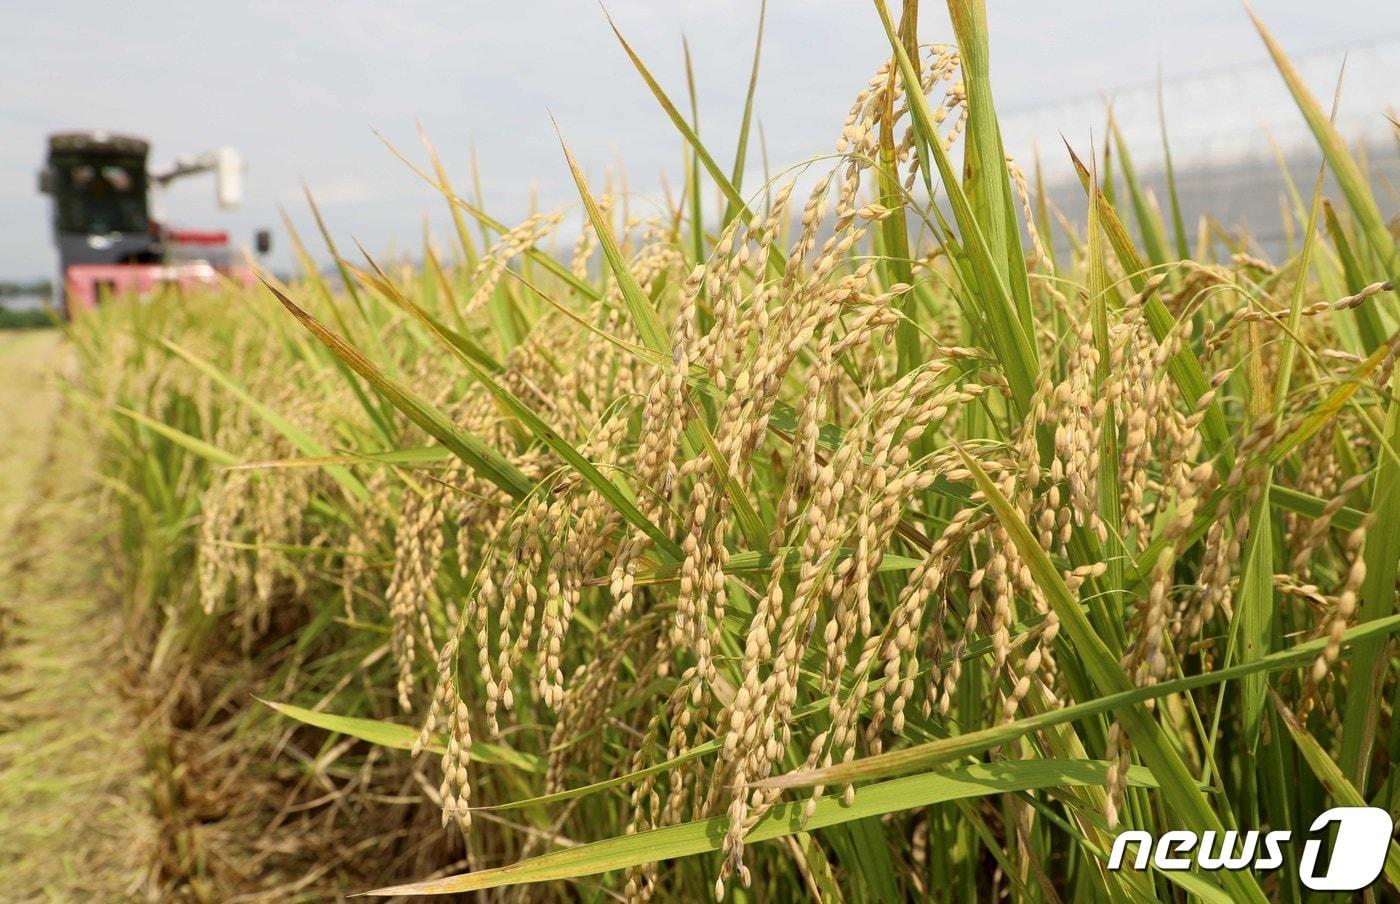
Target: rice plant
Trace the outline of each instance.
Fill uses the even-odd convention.
[[[874,2],[891,50],[856,96],[830,151],[757,186],[743,185],[750,103],[731,165],[718,162],[635,49],[617,37],[690,157],[687,189],[662,216],[637,215],[627,196],[590,183],[562,144],[578,193],[581,233],[563,237],[564,209],[504,224],[456,189],[426,139],[426,164],[393,149],[444,197],[456,229],[450,253],[425,240],[420,263],[383,263],[333,246],[341,284],[323,279],[297,237],[305,276],[249,294],[105,309],[77,324],[133,629],[146,661],[203,676],[190,694],[237,738],[297,739],[307,780],[361,816],[327,815],[342,843],[367,845],[350,875],[388,895],[482,891],[492,899],[983,900],[1303,900],[1296,851],[1278,870],[1107,869],[1120,832],[1298,830],[1333,804],[1396,808],[1393,647],[1400,513],[1396,240],[1357,162],[1261,23],[1258,27],[1344,196],[1303,185],[1286,212],[1299,239],[1280,262],[1207,220],[1190,243],[1173,197],[1152,198],[1124,167],[1113,203],[1093,154],[1072,157],[1089,202],[1086,222],[1065,221],[1002,146],[989,77],[989,42],[981,0],[950,0],[951,43],[922,43],[912,0],[898,19]],[[220,662],[284,717],[209,688]],[[1383,883],[1400,890],[1400,851],[1391,845]]]

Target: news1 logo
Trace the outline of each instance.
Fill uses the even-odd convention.
[[[1324,812],[1311,823],[1299,863],[1299,876],[1303,885],[1315,891],[1356,891],[1375,883],[1384,866],[1394,828],[1392,818],[1386,810],[1372,807],[1335,807]],[[1130,868],[1143,871],[1149,864],[1161,871],[1181,871],[1195,867],[1203,871],[1276,869],[1284,864],[1283,845],[1292,841],[1293,831],[1285,829],[1262,832],[1256,830],[1197,833],[1189,830],[1171,830],[1155,838],[1147,831],[1131,830],[1120,833],[1115,840],[1107,866],[1110,871],[1121,870],[1130,844],[1138,845]],[[1327,830],[1335,823],[1336,837],[1327,856],[1323,854]]]

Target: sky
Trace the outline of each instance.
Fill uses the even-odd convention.
[[[622,52],[599,5],[591,0],[266,2],[30,0],[0,5],[5,58],[0,117],[0,280],[41,278],[52,274],[48,202],[35,188],[48,132],[101,127],[151,139],[153,163],[227,144],[246,158],[243,207],[232,214],[215,207],[213,179],[192,177],[166,193],[166,209],[173,226],[226,229],[242,243],[260,226],[274,229],[274,269],[291,261],[279,208],[306,234],[313,228],[300,185],[311,188],[339,242],[355,238],[374,251],[414,253],[427,215],[436,236],[450,235],[442,200],[389,152],[375,132],[421,161],[415,121],[422,123],[460,187],[467,185],[475,152],[486,206],[497,218],[514,222],[525,216],[534,192],[545,209],[578,203],[550,115],[592,182],[621,169],[640,206],[681,182],[680,140]],[[1292,136],[1300,124],[1241,5],[1219,0],[1120,0],[1084,3],[990,0],[993,87],[1013,154],[1026,154],[1032,141],[1057,162],[1059,134],[1085,144],[1096,127],[1101,138],[1105,97],[1111,97],[1131,142],[1151,156],[1158,146],[1153,81],[1162,73],[1175,155],[1256,151],[1264,134]],[[830,150],[851,100],[888,51],[875,9],[860,0],[770,0],[756,109],[774,169]],[[722,161],[731,156],[752,55],[757,0],[607,0],[615,23],[673,96],[684,97],[683,36],[690,45],[699,92],[701,133]],[[1328,98],[1345,50],[1350,49],[1342,123],[1351,130],[1381,127],[1386,103],[1400,104],[1400,30],[1391,0],[1257,0],[1255,7],[1319,92]],[[944,8],[924,0],[919,34],[924,42],[953,39]]]

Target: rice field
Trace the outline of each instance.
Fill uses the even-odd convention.
[[[253,291],[107,305],[68,331],[82,370],[68,394],[101,473],[102,552],[155,737],[166,890],[200,900],[477,893],[480,900],[974,901],[1302,901],[1314,895],[1298,859],[1311,821],[1333,805],[1400,811],[1395,655],[1400,524],[1399,248],[1362,167],[1260,22],[1259,32],[1316,138],[1340,194],[1289,182],[1286,255],[1271,260],[1228,222],[1182,222],[1174,192],[1151,194],[1134,179],[1130,148],[1165,137],[1116,134],[1112,163],[1085,146],[1074,159],[1089,204],[1072,223],[1046,200],[1035,161],[1009,160],[999,137],[982,0],[949,0],[954,32],[935,44],[875,0],[890,47],[818,155],[759,184],[741,181],[751,147],[747,108],[735,159],[717,160],[694,132],[683,85],[661,85],[620,32],[621,46],[658,103],[658,140],[679,140],[688,160],[685,187],[660,214],[585,174],[560,140],[578,194],[517,224],[500,222],[454,183],[433,149],[391,149],[440,194],[456,228],[406,264],[334,245],[330,232],[293,238],[304,273]],[[1279,868],[1107,868],[1121,833],[1295,831]],[[1400,894],[1400,850],[1391,844],[1374,896]],[[339,279],[323,278],[314,257],[333,255]]]

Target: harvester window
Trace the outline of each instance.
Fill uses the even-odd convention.
[[[55,154],[50,162],[55,173],[54,193],[59,230],[96,235],[116,232],[143,233],[148,229],[146,182],[143,161],[137,158],[95,159],[76,154]]]

